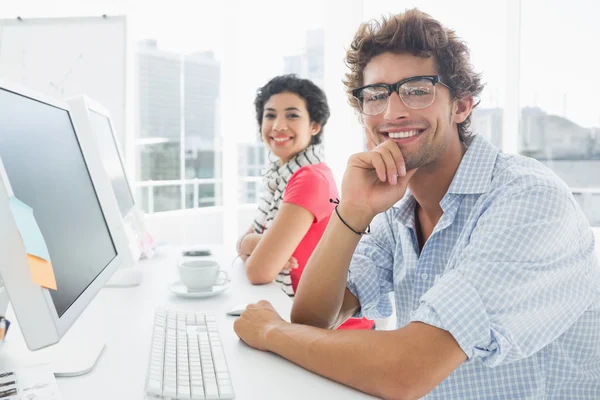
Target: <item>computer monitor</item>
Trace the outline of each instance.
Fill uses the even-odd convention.
[[[24,341],[31,351],[50,346],[57,360],[74,356],[86,358],[88,370],[92,368],[104,346],[94,346],[86,343],[84,354],[67,349],[61,352],[62,339],[121,263],[123,233],[114,227],[120,223],[120,212],[97,151],[84,153],[83,148],[93,148],[90,138],[77,136],[77,126],[72,119],[66,103],[0,80],[0,272]],[[12,195],[30,207],[47,247],[56,280],[57,290],[46,289],[34,282],[23,240],[10,205]],[[87,371],[68,371],[69,375]],[[3,355],[7,355],[5,343]]]
[[[112,287],[126,287],[138,285],[142,279],[142,272],[140,268],[134,268],[142,255],[142,244],[143,234],[137,224],[138,212],[125,170],[111,118],[109,112],[97,102],[86,96],[80,95],[66,100],[71,110],[71,114],[78,128],[78,135],[88,137],[90,143],[94,142],[111,184],[112,190],[119,207],[121,219],[118,229],[122,230],[127,238],[128,251],[123,254],[124,260],[120,269],[116,271],[106,285]]]

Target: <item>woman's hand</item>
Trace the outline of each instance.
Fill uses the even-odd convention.
[[[290,270],[295,269],[299,267],[297,260],[292,256],[286,263],[282,269],[282,272],[287,271],[292,271]]]
[[[264,235],[256,233],[248,233],[243,236],[239,245],[238,254],[242,259],[242,260],[246,261],[247,259],[252,253]]]

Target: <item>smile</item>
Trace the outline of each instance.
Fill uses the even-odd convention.
[[[271,136],[269,137],[271,144],[272,142],[272,146],[283,147],[283,146],[287,146],[287,144],[291,142],[294,137],[292,136],[279,136],[275,137]]]
[[[396,130],[392,132],[381,131],[381,134],[389,140],[393,140],[398,143],[406,143],[417,139],[424,131],[425,133],[426,129],[411,128],[407,129],[406,128],[402,130]]]
[[[410,130],[412,131],[398,132],[390,132],[386,134],[392,139],[398,139],[409,138],[417,135],[423,131],[420,130]]]

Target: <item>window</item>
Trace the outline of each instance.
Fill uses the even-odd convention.
[[[180,19],[182,14],[175,4],[150,6],[136,13],[138,22],[135,70],[137,79],[136,108],[137,112],[136,155],[136,183],[139,188],[149,187],[154,189],[147,192],[149,198],[141,204],[148,213],[222,205],[220,184],[222,176],[219,123],[221,64],[217,54],[222,46],[219,42],[209,39],[216,36],[208,34],[218,25],[207,12],[199,22],[186,17]],[[151,23],[158,15],[163,22],[159,24]],[[186,27],[181,30],[168,29],[174,25]]]
[[[252,204],[257,203],[262,185],[262,176],[266,165],[264,162],[267,151],[263,143],[259,141],[252,143],[240,143],[238,146],[238,155],[240,156],[238,168],[238,172],[240,187],[239,204]]]
[[[259,138],[259,129],[256,119],[254,104],[257,89],[264,85],[273,77],[286,73],[293,73],[312,80],[323,88],[323,78],[324,30],[325,13],[314,10],[324,10],[323,3],[316,0],[308,0],[293,10],[293,18],[288,8],[288,3],[272,0],[262,0],[258,2],[238,2],[235,13],[244,17],[235,20],[236,31],[243,32],[244,45],[235,42],[235,72],[229,75],[235,81],[235,99],[225,99],[232,102],[225,117],[225,110],[222,118],[234,118],[235,124],[224,120],[223,124],[231,124],[227,134],[235,136],[237,151],[238,192],[236,197],[240,203],[256,203],[261,187],[262,172],[269,161],[265,144]],[[253,43],[251,47],[244,43]]]
[[[594,17],[600,12],[600,5],[590,0],[556,1],[527,0],[521,3],[521,37],[520,100],[521,112],[519,145],[521,154],[533,157],[549,167],[568,184],[592,225],[600,227],[600,109],[599,105],[600,83],[594,72],[600,70],[600,53],[590,47],[590,40],[600,37],[600,27]],[[539,18],[539,11],[544,8],[544,18]]]
[[[152,196],[149,202],[149,206],[153,206],[153,210],[156,212],[176,210],[180,208],[181,196],[182,189],[180,185],[162,185],[153,187],[151,192]]]
[[[245,182],[246,186],[245,188],[246,192],[244,197],[242,200],[242,202],[250,203],[254,203],[258,202],[258,198],[259,192],[258,194],[257,187],[259,186],[258,182]]]

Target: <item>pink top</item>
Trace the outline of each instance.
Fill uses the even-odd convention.
[[[312,225],[292,255],[298,262],[298,268],[291,270],[292,287],[295,293],[303,271],[308,260],[322,236],[327,226],[335,206],[329,200],[330,198],[337,199],[339,195],[332,172],[324,162],[301,167],[291,177],[286,187],[283,198],[283,202],[297,205],[309,211],[314,217]],[[372,329],[374,322],[364,318],[362,319],[349,319],[338,329]]]

